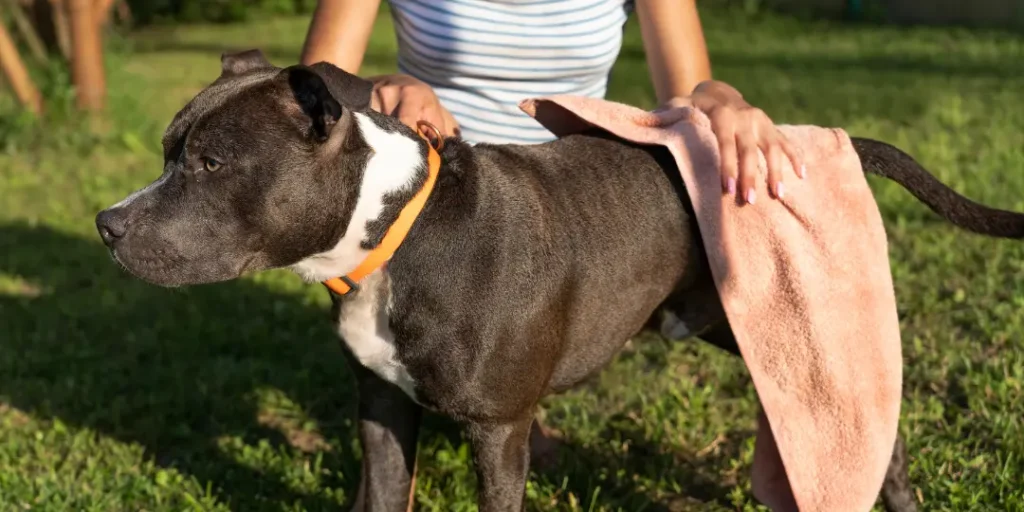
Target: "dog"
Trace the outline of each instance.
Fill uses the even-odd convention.
[[[393,227],[404,223],[404,238],[384,264],[331,290],[333,319],[358,383],[358,428],[364,456],[354,510],[404,511],[410,506],[418,428],[423,410],[436,412],[460,422],[472,446],[481,511],[522,510],[530,460],[529,439],[539,399],[569,389],[605,366],[633,334],[653,326],[674,340],[698,337],[738,356],[738,350],[715,289],[689,201],[673,159],[665,148],[634,145],[596,130],[537,145],[469,145],[456,138],[435,140],[369,108],[372,84],[327,63],[281,68],[271,65],[258,50],[222,55],[222,74],[177,113],[163,136],[164,171],[154,182],[96,215],[97,230],[115,260],[137,278],[165,288],[219,282],[268,269],[289,267],[308,282],[335,282],[384,246]],[[866,172],[894,180],[952,224],[976,233],[1005,238],[1024,238],[1024,215],[978,205],[953,192],[900,150],[881,142],[852,139]],[[880,495],[887,511],[915,511],[903,440],[898,438]],[[431,191],[412,226],[401,220],[405,206],[423,198],[423,189]]]

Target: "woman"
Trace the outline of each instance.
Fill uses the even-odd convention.
[[[558,94],[604,97],[609,73],[621,48],[623,23],[634,9],[638,15],[651,79],[659,102],[664,106],[690,104],[708,114],[721,148],[723,189],[754,204],[759,148],[767,158],[769,188],[776,197],[784,196],[782,173],[787,158],[802,178],[804,171],[798,155],[761,110],[751,107],[733,87],[711,79],[710,66],[695,0],[389,0],[396,30],[400,74],[374,77],[375,89],[373,108],[413,126],[417,120],[427,120],[449,135],[459,135],[469,142],[537,143],[552,139],[553,135],[517,109],[521,99]],[[319,0],[302,55],[303,64],[326,61],[357,75],[379,10],[380,0]]]

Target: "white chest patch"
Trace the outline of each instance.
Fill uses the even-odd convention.
[[[352,217],[342,237],[332,249],[308,257],[292,266],[292,270],[308,281],[317,282],[344,275],[355,269],[370,253],[361,245],[369,236],[367,231],[368,223],[378,219],[383,209],[385,196],[413,186],[417,172],[424,162],[418,142],[401,134],[384,131],[363,114],[354,114],[360,134],[373,151],[366,165]],[[340,308],[337,329],[343,342],[361,364],[383,379],[396,385],[415,400],[415,384],[398,357],[397,350],[388,320],[388,280],[379,269],[359,283],[360,290],[344,301]]]
[[[333,248],[325,252],[310,256],[290,267],[307,281],[316,282],[344,275],[356,268],[368,253],[360,244],[368,238],[367,229],[368,223],[377,219],[383,209],[385,196],[413,186],[417,172],[423,163],[423,157],[417,142],[401,134],[384,131],[363,114],[354,114],[361,135],[374,152],[367,162],[355,207],[344,235]]]
[[[415,401],[416,398],[414,381],[398,358],[394,337],[389,327],[388,316],[388,301],[382,300],[387,292],[387,280],[379,270],[360,282],[360,291],[344,301],[340,308],[337,324],[338,332],[343,342],[361,364],[384,380],[396,385]]]

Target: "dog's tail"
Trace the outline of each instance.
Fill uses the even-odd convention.
[[[979,234],[1001,238],[1024,239],[1024,214],[992,208],[975,202],[959,194],[943,183],[919,164],[909,155],[894,146],[871,139],[851,137],[852,144],[860,158],[865,173],[881,176],[896,182],[936,213],[956,226]]]

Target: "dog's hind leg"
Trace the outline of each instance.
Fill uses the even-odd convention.
[[[722,326],[728,331],[725,313],[710,273],[704,271],[684,289],[677,291],[662,303],[657,315],[653,316],[647,323],[647,327],[657,329],[663,337],[670,340],[683,340],[695,337],[704,338],[703,334]]]
[[[909,478],[908,458],[904,441],[901,435],[898,435],[888,469],[887,470],[881,493],[883,503],[887,512],[916,512],[918,508]]]
[[[880,494],[883,503],[887,512],[916,512],[918,508],[915,499],[909,477],[908,468],[908,459],[904,439],[898,434]],[[700,336],[704,340],[735,355],[739,355],[738,345],[727,322],[723,322]]]
[[[545,471],[555,469],[559,461],[560,451],[563,445],[560,435],[554,431],[546,427],[540,417],[537,416],[532,426],[530,436],[530,456],[531,466],[534,470]]]

